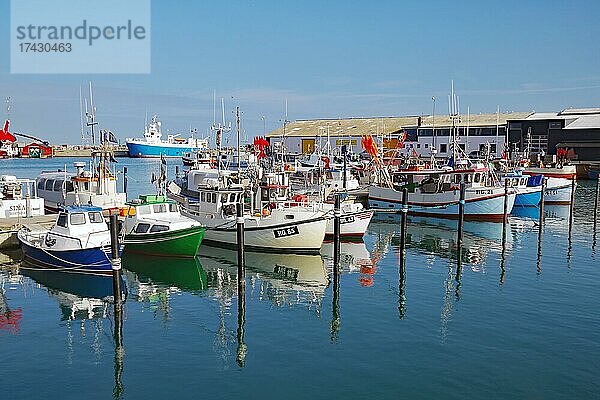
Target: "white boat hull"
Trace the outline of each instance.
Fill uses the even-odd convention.
[[[572,180],[564,178],[549,177],[544,195],[544,204],[552,204],[563,205],[571,203],[572,189]]]
[[[374,213],[374,211],[363,209],[361,204],[356,203],[354,204],[349,204],[347,208],[342,205],[342,211],[340,219],[340,236],[347,238],[362,238],[367,230]],[[326,236],[333,236],[334,232],[334,218],[329,218],[327,222],[326,232]]]
[[[8,200],[4,199],[0,199],[0,219],[5,218],[17,217],[36,216],[44,215],[44,199],[40,198],[32,198],[27,200],[23,198],[21,199],[12,199]],[[27,209],[29,205],[29,210]]]
[[[467,188],[465,192],[465,199],[464,216],[465,220],[500,221],[504,220],[504,187],[495,187],[493,188]],[[414,215],[453,219],[458,219],[458,204],[460,195],[458,190],[432,194],[408,193],[409,214]],[[369,190],[369,204],[370,208],[402,210],[402,192],[389,188],[371,186]],[[515,200],[516,193],[512,191],[508,194],[507,215],[511,213]]]
[[[323,218],[314,219],[284,224],[264,224],[260,226],[255,226],[247,221],[245,227],[244,243],[247,250],[252,251],[262,251],[279,253],[314,254],[318,253],[324,239],[327,220]],[[213,246],[238,249],[236,224],[231,228],[207,228],[203,243]],[[198,252],[202,254],[202,246]]]

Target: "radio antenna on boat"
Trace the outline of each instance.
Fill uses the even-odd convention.
[[[225,99],[221,98],[222,114],[222,123],[217,124],[215,121],[211,126],[211,130],[215,132],[215,145],[216,143],[218,157],[217,158],[217,164],[218,174],[220,177],[221,165],[221,145],[223,138],[223,133],[231,131],[231,123],[227,126],[225,123],[225,117],[224,100]]]
[[[81,138],[82,144],[86,145],[85,144],[85,136],[84,117],[83,112],[82,93],[82,89],[80,84],[79,89],[79,98],[80,118],[81,134]]]

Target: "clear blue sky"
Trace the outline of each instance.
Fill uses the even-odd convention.
[[[160,114],[164,129],[186,132],[191,125],[204,133],[212,121],[212,92],[225,98],[228,118],[235,105],[242,107],[244,128],[250,137],[263,132],[262,114],[266,116],[268,131],[281,125],[286,98],[289,105],[289,120],[300,119],[368,116],[431,114],[432,96],[437,96],[437,113],[446,111],[450,80],[454,79],[464,113],[469,105],[472,113],[495,112],[497,104],[504,111],[556,111],[571,106],[600,106],[600,1],[381,1],[252,1],[244,2],[152,1],[152,73],[148,75],[18,75],[9,73],[9,0],[0,0],[2,56],[0,60],[0,98],[11,97],[13,126],[15,130],[46,138],[55,143],[76,143],[80,142],[79,113],[79,86],[93,80],[100,125],[113,130],[120,139],[141,134],[146,112]],[[7,113],[2,104],[0,118]]]

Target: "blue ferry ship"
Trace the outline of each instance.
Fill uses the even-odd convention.
[[[169,135],[166,141],[162,140],[161,124],[156,115],[152,117],[151,123],[145,126],[143,138],[127,138],[126,142],[129,157],[138,158],[157,158],[161,156],[168,157],[182,157],[185,153],[198,151],[208,147],[208,139],[197,139],[190,137],[187,139],[179,138],[178,135]]]

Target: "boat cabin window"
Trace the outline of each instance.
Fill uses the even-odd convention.
[[[519,184],[519,180],[518,178],[514,178],[513,181],[513,186],[518,186]]]
[[[205,202],[205,194],[204,192],[200,192],[200,200],[201,202]]]
[[[136,226],[135,231],[135,233],[146,233],[150,227],[150,224],[144,223],[140,223]]]
[[[157,204],[153,205],[153,212],[156,213],[163,213],[167,212],[167,208],[166,204]]]
[[[73,192],[75,191],[73,183],[74,182],[68,181],[66,183],[66,192]]]
[[[464,174],[463,177],[465,183],[471,183],[472,175],[470,174]]]
[[[60,213],[57,220],[56,225],[62,227],[67,227],[67,214],[65,213]]]
[[[461,175],[459,174],[455,174],[453,178],[454,178],[454,183],[458,183],[457,184],[461,182]]]
[[[212,197],[211,202],[213,203],[217,203],[217,195],[216,193],[212,193]]]
[[[475,183],[479,183],[481,180],[481,174],[479,173],[475,173],[473,178]]]
[[[288,215],[285,215],[285,219],[289,219],[288,220],[294,219],[294,215],[290,214],[286,214]]]
[[[178,208],[177,204],[171,203],[169,205],[169,211],[172,212],[178,212]]]
[[[70,224],[73,225],[82,225],[86,223],[85,214],[83,213],[74,213],[70,214]]]
[[[40,190],[44,190],[45,185],[45,181],[47,181],[44,179],[40,179],[39,181],[38,179],[37,185],[37,189]]]
[[[166,225],[154,225],[150,230],[150,232],[159,232],[168,231],[169,229],[170,228]]]
[[[63,181],[59,180],[56,180],[54,183],[53,187],[53,191],[61,191],[62,189],[62,185]]]
[[[88,217],[91,223],[101,223],[105,222],[103,217],[101,213],[96,211],[97,212],[90,212],[88,213]]]
[[[236,195],[235,193],[231,193],[230,195],[229,202],[231,203],[235,203],[236,201]]]
[[[51,191],[53,189],[54,181],[55,180],[48,179],[47,181],[46,179],[44,190]]]

